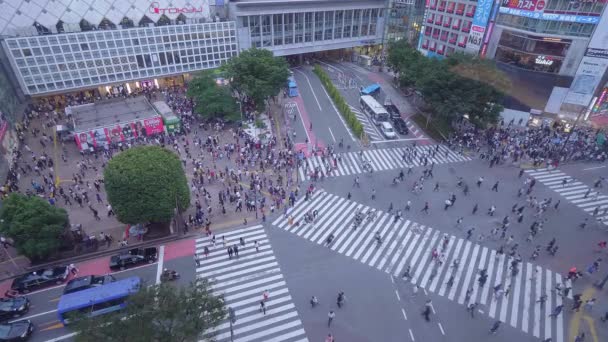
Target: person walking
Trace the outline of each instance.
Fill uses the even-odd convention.
[[[553,311],[548,317],[557,318],[562,311],[563,307],[563,304],[555,307]]]
[[[259,243],[256,239],[254,242],[254,246],[256,250],[256,252],[259,252]]]
[[[496,333],[500,326],[502,322],[499,320],[497,320],[493,325],[490,330],[491,335],[492,334],[496,334]]]
[[[232,247],[228,247],[227,252],[230,260],[231,259],[232,259],[233,254],[233,250]]]
[[[310,301],[311,307],[313,308],[318,304],[318,300],[316,296],[313,295]]]
[[[429,203],[427,202],[425,202],[425,204],[422,210],[421,211],[421,212],[425,212],[427,215],[429,212],[428,213],[429,209]]]
[[[204,248],[204,252],[203,252],[205,256],[205,258],[208,258],[208,256],[210,252],[208,246],[205,246]],[[200,265],[200,260],[199,263]]]
[[[333,320],[335,316],[335,312],[332,310],[330,310],[328,314],[328,327],[330,327]]]
[[[496,181],[492,187],[491,190],[497,192],[498,192],[498,189],[499,181]]]
[[[200,267],[200,263],[199,256],[195,251],[194,256],[194,260],[197,267]]]
[[[471,318],[475,318],[474,315],[474,313],[478,305],[478,303],[474,302],[476,303],[470,303],[467,307],[467,311],[469,311]]]
[[[259,311],[264,313],[262,314],[265,315],[266,315],[266,306],[264,301],[262,301],[264,300],[260,301],[260,306]]]
[[[233,247],[233,251],[236,258],[239,258],[239,253],[238,246],[235,244]]]

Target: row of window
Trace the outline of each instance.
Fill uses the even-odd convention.
[[[429,40],[429,38],[435,39],[444,42],[448,42],[449,44],[456,45],[463,48],[466,47],[468,35],[464,34],[460,34],[441,29],[435,28],[430,35],[425,34],[425,40]]]
[[[605,5],[605,1],[583,1],[561,0],[547,0],[546,3],[545,10],[552,11],[550,10],[562,11],[566,11],[570,14],[580,14],[584,13],[597,14],[601,14],[603,9]]]
[[[148,28],[138,28],[108,31],[92,31],[84,33],[73,33],[57,35],[39,36],[24,38],[12,38],[6,40],[8,47],[12,49],[19,48],[86,43],[107,41],[105,42],[136,39],[140,40],[141,44],[145,44],[146,38],[149,44],[165,42],[184,41],[229,37],[235,36],[235,27],[234,22],[221,22],[217,23],[182,25]],[[160,40],[153,38],[162,38]]]
[[[457,2],[442,0],[430,0],[428,9],[451,14],[461,15],[465,15],[469,17],[473,17],[476,9],[477,0],[471,0],[472,3],[465,3],[466,1],[461,2]]]
[[[75,79],[58,82],[46,81],[46,83],[40,79],[36,80],[33,84],[27,85],[27,92],[32,95],[55,91],[86,87],[115,82],[131,80],[148,77],[156,77],[180,73],[219,67],[226,60],[214,60],[205,62],[177,65],[159,68],[143,70],[114,74],[86,77],[82,77]]]
[[[440,55],[448,56],[452,54],[456,51],[456,48],[452,46],[449,46],[445,44],[439,43],[435,41],[427,39],[424,39],[422,44],[422,48],[429,51],[436,53]],[[460,45],[459,45],[459,47],[465,47]]]
[[[267,46],[286,45],[298,43],[368,36],[376,36],[378,19],[382,14],[382,9],[358,9],[354,10],[345,10],[299,13],[292,13],[248,16],[238,17],[239,26],[249,28],[252,44],[257,47]]]
[[[541,38],[504,30],[499,41],[499,45],[515,50],[542,55],[558,56],[565,57],[567,53],[572,41],[565,39],[561,41],[546,41]]]
[[[499,24],[516,28],[522,29],[533,32],[564,35],[586,37],[590,37],[596,25],[597,24],[577,23],[569,22],[551,21],[504,14],[500,14],[497,19],[497,24]]]

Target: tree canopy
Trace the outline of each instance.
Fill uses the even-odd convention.
[[[199,279],[187,287],[177,288],[171,285],[163,284],[150,287],[144,286],[135,294],[130,297],[125,310],[91,318],[83,318],[75,322],[75,329],[78,333],[74,339],[78,342],[95,342],[102,341],[125,342],[180,342],[204,340],[211,341],[213,335],[211,331],[227,316],[222,297],[213,295],[207,280]]]
[[[3,202],[0,212],[0,232],[6,236],[12,238],[19,253],[24,255],[32,260],[42,260],[58,251],[62,244],[62,239],[66,230],[69,225],[69,220],[68,215],[65,209],[52,206],[48,202],[41,198],[36,196],[27,196],[17,193],[12,193]]]
[[[260,111],[264,109],[265,101],[272,97],[277,96],[281,88],[286,86],[287,79],[289,75],[289,68],[287,63],[283,57],[275,57],[271,51],[265,49],[251,48],[240,53],[238,57],[231,58],[224,67],[231,85],[233,89],[239,93],[239,96],[245,96],[254,101],[255,105]]]
[[[195,113],[205,119],[220,118],[230,121],[236,121],[240,118],[239,107],[237,103],[237,99],[233,98],[230,88],[226,86],[218,85],[214,79],[212,73],[208,71],[203,71],[195,76],[188,86],[187,96],[192,98],[195,104],[194,111]]]
[[[128,224],[155,222],[168,222],[173,218],[176,205],[181,213],[190,206],[190,194],[185,173],[179,158],[174,152],[157,146],[143,146],[129,149],[114,156],[108,164],[104,172],[104,181],[109,201],[119,221]]]
[[[502,108],[501,104],[503,95],[509,91],[510,83],[506,75],[496,68],[494,62],[463,54],[455,54],[443,60],[425,57],[405,41],[401,40],[390,45],[387,61],[390,67],[399,74],[399,84],[404,87],[414,87],[421,93],[425,101],[434,113],[450,122],[466,114],[475,125],[482,126],[496,122]]]

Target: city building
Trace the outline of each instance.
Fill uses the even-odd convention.
[[[444,57],[456,52],[466,52],[476,54],[480,51],[481,45],[494,3],[493,0],[427,0],[426,5],[426,10],[424,14],[422,32],[418,44],[418,49],[425,55],[431,57]]]
[[[415,45],[418,41],[419,37],[425,10],[425,0],[390,0],[388,7],[384,42],[397,41],[405,38],[410,44]]]
[[[11,84],[21,99],[30,96],[44,96],[92,89],[102,94],[119,92],[123,89],[129,92],[136,88],[182,84],[194,71],[215,68],[238,54],[241,50],[253,47],[269,49],[279,56],[306,54],[331,50],[375,46],[381,44],[384,36],[386,0],[231,0],[160,0],[152,2],[148,0],[0,0],[0,61],[4,67],[0,71],[9,82],[0,82],[3,94],[14,93],[6,85]]]
[[[240,50],[255,47],[270,49],[276,56],[296,55],[331,50],[350,48],[381,44],[384,32],[386,0],[351,0],[347,1],[331,0],[234,0],[229,2],[228,14],[230,19],[237,23]]]
[[[574,76],[582,60],[591,37],[600,20],[603,11],[607,0],[584,1],[576,0],[533,0],[524,2],[513,0],[502,1],[495,24],[489,38],[489,42],[484,55],[497,61],[515,66],[522,69],[549,73],[566,76]]]

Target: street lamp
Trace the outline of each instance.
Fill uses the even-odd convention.
[[[234,341],[234,336],[233,325],[236,321],[236,315],[235,311],[232,307],[228,307],[229,316],[230,324],[230,335],[231,341]]]

